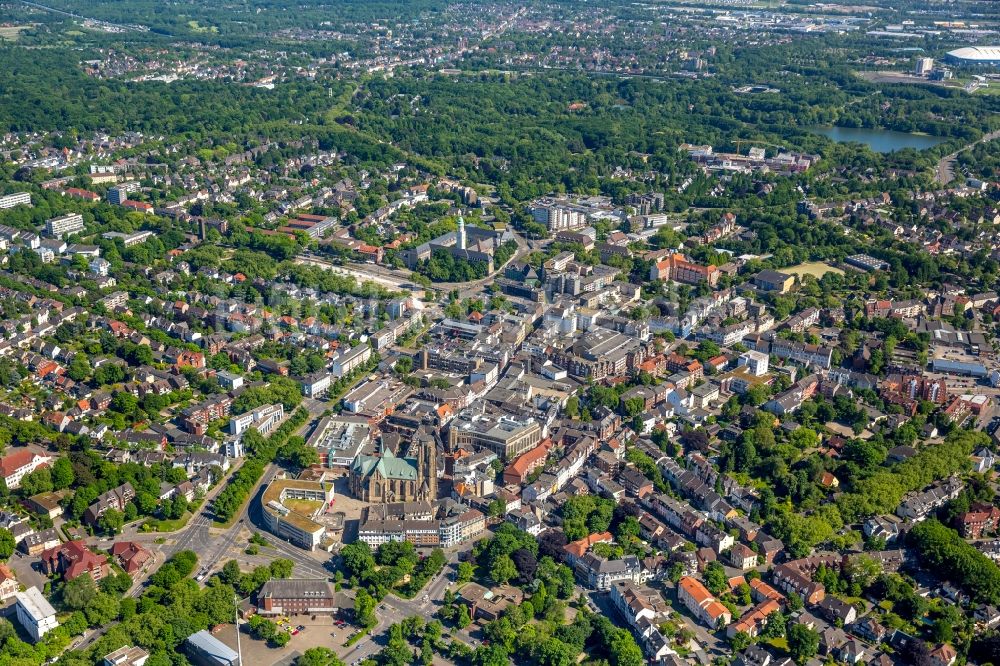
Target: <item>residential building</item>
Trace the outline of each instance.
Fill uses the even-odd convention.
[[[471,617],[475,620],[492,621],[498,619],[508,607],[519,605],[523,600],[523,593],[517,588],[510,586],[502,586],[491,590],[473,582],[463,586],[458,593],[458,599],[469,607]]]
[[[599,591],[608,591],[616,581],[627,580],[639,583],[645,582],[640,562],[635,556],[629,555],[619,559],[610,560],[596,555],[592,552],[589,552],[577,560],[574,567],[578,576],[590,587]]]
[[[0,564],[0,602],[4,602],[13,597],[18,593],[20,587],[16,577],[12,570],[6,564]]]
[[[139,183],[136,181],[128,181],[109,188],[107,195],[108,201],[115,205],[122,205],[128,198],[128,194],[139,191]]]
[[[49,575],[57,574],[62,576],[64,580],[69,581],[83,575],[88,575],[97,583],[109,573],[107,556],[95,554],[83,541],[73,540],[40,553],[41,566],[44,572]]]
[[[111,555],[119,566],[128,574],[133,577],[147,569],[149,565],[153,563],[154,559],[154,554],[138,543],[130,541],[114,542],[110,551]]]
[[[700,622],[713,629],[728,625],[732,622],[732,616],[728,609],[711,594],[703,584],[696,579],[689,576],[684,576],[678,581],[677,590],[678,599]]]
[[[812,604],[820,603],[825,597],[825,588],[823,584],[813,580],[813,574],[821,565],[839,570],[843,562],[843,557],[835,554],[817,555],[781,564],[772,569],[772,573],[776,586],[788,593],[794,593],[801,597],[805,603]]]
[[[0,209],[8,209],[20,205],[32,205],[31,194],[27,192],[20,192],[7,195],[0,196]]]
[[[0,458],[0,471],[9,490],[17,489],[20,485],[21,479],[41,466],[49,464],[51,460],[49,456],[26,449],[20,449]]]
[[[655,280],[672,281],[696,285],[705,281],[710,287],[715,287],[721,275],[719,269],[713,265],[704,266],[690,261],[682,254],[670,254],[662,258],[658,259],[650,270],[649,280]]]
[[[16,593],[16,602],[15,607],[17,620],[34,641],[39,641],[44,635],[58,626],[55,610],[37,587],[29,587],[25,591]]]
[[[368,344],[360,344],[354,347],[338,351],[333,358],[331,367],[333,375],[338,378],[348,375],[356,369],[362,366],[371,358],[372,350]]]
[[[75,213],[70,213],[46,220],[46,232],[48,236],[56,238],[61,238],[68,235],[82,231],[84,228],[84,223],[82,215]]]
[[[102,494],[95,501],[84,513],[83,517],[83,521],[90,525],[96,525],[99,519],[104,513],[110,509],[124,512],[126,506],[135,496],[135,491],[131,484],[127,482]]]
[[[547,458],[548,452],[551,447],[551,442],[547,440],[535,447],[523,453],[507,466],[503,473],[503,479],[505,483],[513,485],[521,485],[533,471],[543,466]]]
[[[60,540],[58,532],[53,527],[36,532],[32,531],[24,535],[21,539],[18,545],[21,551],[30,556],[38,555],[47,550],[55,547],[60,544]]]
[[[924,519],[935,509],[958,496],[963,489],[964,485],[957,475],[931,485],[927,489],[906,495],[895,513],[902,518],[914,521],[920,521]]]
[[[234,435],[241,435],[251,428],[257,430],[259,434],[266,436],[276,429],[284,417],[284,409],[282,403],[276,403],[261,406],[239,415],[230,417],[229,432]]]
[[[318,398],[326,394],[332,382],[332,378],[331,373],[321,370],[314,373],[304,376],[301,380],[303,395],[310,398]]]

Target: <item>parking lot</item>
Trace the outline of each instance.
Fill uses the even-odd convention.
[[[287,645],[282,648],[270,648],[266,641],[256,640],[249,635],[246,623],[242,624],[243,632],[240,637],[244,663],[249,664],[259,664],[263,666],[293,662],[295,656],[313,647],[327,647],[339,653],[343,650],[342,646],[354,629],[350,624],[340,628],[334,626],[331,618],[317,616],[317,620],[311,620],[308,615],[290,617],[290,621],[293,626],[305,626],[304,630],[293,636]],[[233,649],[238,649],[234,625],[228,623],[214,636]]]
[[[16,550],[6,563],[14,572],[19,582],[26,587],[34,587],[43,588],[48,579],[40,570],[41,562],[37,556],[28,556]]]

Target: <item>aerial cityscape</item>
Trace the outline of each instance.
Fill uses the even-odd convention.
[[[0,0],[0,666],[1000,666],[1000,3],[987,0],[407,0]]]

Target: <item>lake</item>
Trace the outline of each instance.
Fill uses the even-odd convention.
[[[930,148],[944,142],[946,139],[927,135],[908,133],[882,129],[852,128],[833,126],[816,126],[807,128],[813,132],[827,137],[837,142],[854,142],[866,144],[875,152],[888,153],[907,148],[922,150]]]

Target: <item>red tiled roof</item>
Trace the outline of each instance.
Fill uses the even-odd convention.
[[[30,463],[34,456],[34,452],[24,449],[0,458],[0,471],[5,479],[10,476],[19,469]]]
[[[582,557],[590,547],[597,543],[609,543],[613,542],[613,536],[610,532],[594,533],[579,540],[570,543],[564,546],[564,551],[576,557]]]
[[[714,602],[714,598],[710,592],[697,580],[689,576],[685,576],[680,579],[679,584],[682,589],[700,606],[710,602]]]
[[[523,476],[532,465],[546,457],[551,446],[551,440],[546,440],[537,446],[524,453],[512,462],[508,467],[509,470],[523,477]]]

